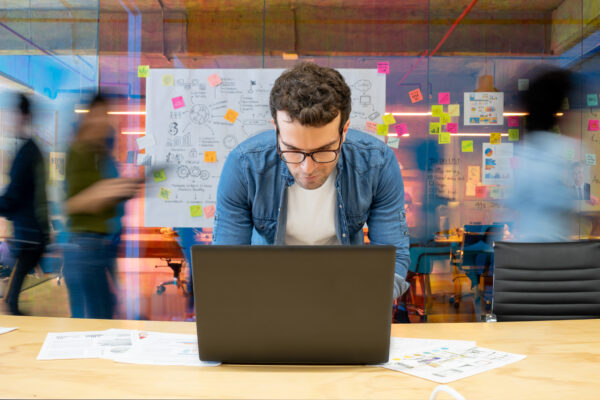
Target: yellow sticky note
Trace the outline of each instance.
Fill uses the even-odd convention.
[[[432,116],[436,117],[440,117],[443,113],[443,105],[432,105],[431,108],[432,112]]]
[[[213,163],[217,162],[217,160],[216,151],[206,151],[204,154],[204,162],[209,163]]]
[[[440,123],[442,124],[446,124],[451,122],[451,118],[449,114],[447,113],[442,113],[442,115],[440,117]]]
[[[168,200],[169,199],[171,191],[163,187],[160,188],[159,197],[166,200]]]
[[[190,207],[190,211],[191,217],[199,217],[203,216],[202,206],[200,205],[191,205]]]
[[[460,116],[460,105],[458,104],[452,104],[448,105],[448,114],[452,117],[456,116]]]
[[[378,135],[387,136],[389,130],[389,126],[385,124],[377,124],[377,133]]]
[[[471,140],[463,140],[461,143],[462,152],[473,152],[473,141]]]
[[[441,125],[442,124],[433,122],[429,124],[429,134],[439,134],[441,130]]]
[[[519,139],[519,129],[508,129],[509,139],[509,141],[518,141]]]
[[[166,74],[162,76],[162,85],[165,86],[173,86],[174,82],[174,78],[173,75],[169,74]]]
[[[138,77],[141,78],[145,78],[148,76],[149,72],[149,65],[139,65],[138,68]]]
[[[490,136],[490,144],[500,144],[501,142],[501,133],[491,133]]]
[[[450,142],[450,133],[448,132],[440,132],[438,136],[438,143],[441,144],[449,144]]]
[[[234,123],[236,120],[239,114],[239,113],[231,109],[228,109],[224,117],[226,120],[232,123]]]
[[[154,171],[153,172],[153,178],[155,182],[160,182],[166,180],[166,175],[164,169],[160,169],[162,170]]]
[[[393,115],[391,114],[386,114],[382,116],[382,118],[383,122],[387,125],[391,125],[396,123],[396,121]]]
[[[569,110],[569,102],[567,97],[566,96],[563,100],[563,102],[561,106],[561,109],[564,110]]]

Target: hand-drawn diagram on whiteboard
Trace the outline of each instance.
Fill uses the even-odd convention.
[[[146,139],[145,157],[138,156],[138,162],[155,169],[146,179],[145,192],[145,226],[194,227],[212,227],[216,202],[216,192],[221,169],[230,151],[242,141],[259,133],[273,128],[269,106],[269,95],[275,81],[284,69],[227,69],[221,70],[151,69],[146,80]],[[340,69],[352,92],[351,128],[363,131],[367,121],[378,121],[385,112],[385,74],[378,74],[376,69]],[[220,83],[215,84],[214,74],[220,78]],[[372,134],[381,140],[385,137]]]

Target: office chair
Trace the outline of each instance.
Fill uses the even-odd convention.
[[[177,289],[181,289],[184,296],[189,295],[189,291],[186,288],[189,282],[185,279],[181,279],[181,273],[185,260],[173,261],[169,258],[160,258],[166,261],[167,265],[155,265],[155,268],[171,268],[173,272],[173,279],[166,281],[160,283],[156,288],[156,293],[159,295],[163,293],[166,289],[165,285],[174,285]]]
[[[543,243],[495,242],[495,270],[493,280],[493,296],[492,311],[498,321],[517,321],[600,318],[600,241],[579,241],[575,242]]]

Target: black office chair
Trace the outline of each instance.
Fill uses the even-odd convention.
[[[587,319],[600,317],[600,241],[580,241],[576,242],[546,243],[529,243],[495,242],[495,269],[493,281],[493,298],[492,311],[498,321],[552,320],[563,319]]]
[[[187,290],[188,282],[185,278],[181,279],[181,272],[184,266],[185,260],[178,260],[176,261],[169,258],[160,258],[166,261],[167,265],[155,265],[155,268],[170,268],[173,272],[173,279],[166,281],[160,283],[156,288],[156,293],[159,295],[166,291],[166,285],[172,285],[181,290],[183,295],[187,296],[191,293]]]

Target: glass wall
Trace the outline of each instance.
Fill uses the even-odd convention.
[[[521,212],[509,203],[515,172],[520,166],[518,149],[526,136],[527,112],[520,100],[539,67],[561,67],[579,74],[577,91],[569,95],[557,117],[556,131],[574,140],[572,148],[564,148],[564,159],[570,164],[580,163],[584,182],[589,184],[590,197],[577,203],[565,236],[574,239],[596,238],[600,229],[600,186],[596,164],[599,79],[599,5],[595,1],[567,0],[488,0],[375,2],[363,0],[308,0],[225,1],[125,0],[101,2],[46,1],[23,3],[9,0],[0,20],[0,75],[14,88],[35,92],[54,119],[54,131],[44,131],[51,166],[64,150],[79,114],[75,111],[90,90],[97,90],[114,101],[111,109],[117,134],[114,153],[121,176],[143,176],[153,169],[147,139],[153,127],[146,123],[149,96],[143,65],[151,70],[208,70],[289,68],[299,61],[311,61],[336,68],[376,70],[382,62],[390,69],[385,75],[385,106],[373,110],[359,84],[352,87],[356,105],[351,116],[367,132],[368,122],[384,125],[383,114],[392,114],[396,122],[388,124],[388,135],[375,135],[392,147],[402,168],[412,256],[424,249],[434,249],[443,256],[419,264],[413,260],[412,272],[442,270],[432,288],[444,293],[436,298],[441,302],[459,305],[463,291],[480,290],[481,302],[490,300],[482,274],[467,274],[469,239],[487,246],[471,262],[477,271],[490,273],[492,240],[518,238]],[[148,222],[149,190],[127,203],[117,273],[120,318],[185,319],[193,316],[188,262],[190,245],[211,243],[212,228],[204,219],[195,226],[155,226]],[[413,282],[419,313],[427,310],[426,290]],[[7,174],[11,147],[4,141],[3,174]],[[52,183],[58,205],[58,182]],[[251,82],[249,90],[260,89]],[[463,287],[460,279],[470,278]]]

